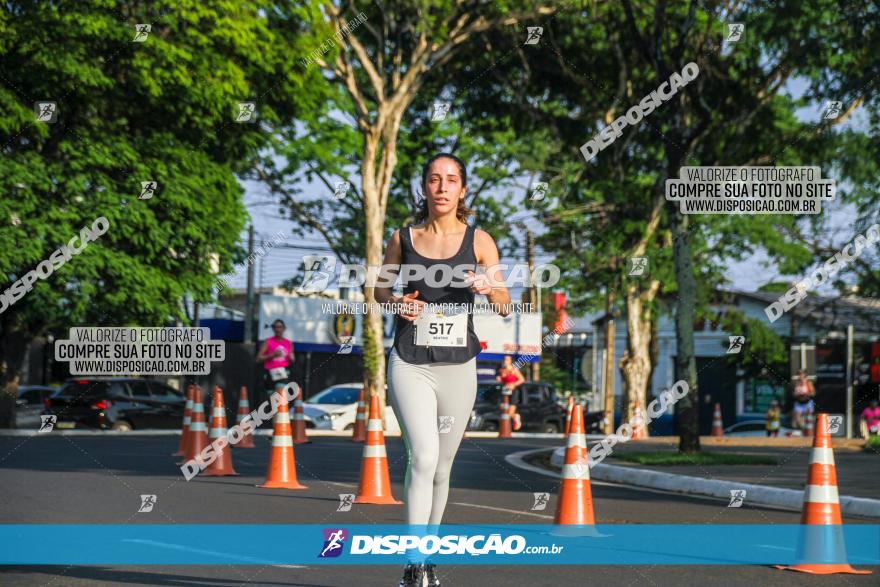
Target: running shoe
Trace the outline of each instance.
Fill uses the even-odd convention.
[[[441,584],[439,579],[436,574],[436,564],[427,563],[425,566],[425,574],[427,578],[427,587],[440,587]]]
[[[425,569],[422,564],[411,563],[406,565],[403,576],[399,582],[398,587],[422,587]]]

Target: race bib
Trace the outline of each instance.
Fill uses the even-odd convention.
[[[780,422],[778,421],[771,421],[770,424],[769,429],[772,430],[778,430],[780,427]]]
[[[419,346],[429,346],[462,347],[466,346],[468,319],[468,314],[464,311],[454,314],[447,312],[425,312],[414,322],[414,345]]]
[[[276,381],[288,378],[288,373],[286,368],[282,367],[277,367],[279,368],[274,368],[269,370],[269,374],[272,380]]]

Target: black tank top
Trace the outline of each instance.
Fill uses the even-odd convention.
[[[415,346],[415,328],[412,322],[397,316],[395,326],[394,347],[401,358],[408,363],[417,364],[425,364],[442,362],[457,363],[465,363],[479,354],[482,349],[473,325],[473,307],[475,295],[468,287],[431,287],[422,279],[411,279],[403,283],[403,292],[409,294],[419,290],[419,298],[427,303],[446,304],[454,304],[468,309],[466,346]],[[415,251],[411,238],[410,226],[400,230],[400,237],[402,253],[401,264],[422,265],[431,275],[431,268],[436,265],[444,265],[452,267],[459,265],[469,265],[468,269],[476,271],[477,260],[474,250],[474,227],[468,225],[460,249],[453,257],[446,259],[432,259],[424,257]],[[453,276],[453,282],[463,283],[463,281]],[[438,270],[436,276],[442,275]]]

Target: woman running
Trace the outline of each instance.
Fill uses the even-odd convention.
[[[498,313],[508,315],[510,299],[507,289],[501,285],[490,286],[485,275],[476,275],[476,264],[490,267],[499,263],[498,249],[490,235],[467,224],[466,219],[474,213],[464,203],[467,186],[466,166],[455,156],[443,153],[431,158],[423,168],[422,181],[424,196],[414,225],[396,231],[387,244],[384,265],[406,265],[426,268],[425,278],[418,279],[403,275],[403,296],[394,296],[390,288],[375,288],[376,302],[407,304],[397,317],[393,348],[388,361],[388,397],[401,426],[408,459],[404,496],[407,524],[440,525],[447,501],[451,467],[475,401],[477,383],[476,360],[482,348],[474,329],[472,309],[476,293],[485,295]],[[429,587],[439,587],[435,565],[411,563],[405,567],[400,587],[421,586],[426,575]],[[499,285],[504,280],[497,269],[490,277]],[[465,264],[472,269],[459,272],[448,270]],[[445,304],[441,313],[429,304]]]
[[[519,385],[525,381],[525,379],[518,367],[513,363],[511,355],[505,355],[503,361],[502,365],[499,369],[496,381],[502,383],[503,389],[503,395],[511,395],[514,389]]]

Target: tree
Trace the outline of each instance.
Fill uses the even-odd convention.
[[[229,271],[232,252],[245,221],[242,190],[233,172],[267,137],[261,124],[236,123],[240,104],[288,83],[281,40],[268,28],[258,5],[244,7],[232,2],[185,1],[147,4],[125,3],[110,11],[102,1],[59,7],[52,3],[6,2],[0,10],[0,49],[5,67],[0,83],[0,141],[3,153],[0,168],[4,197],[0,203],[0,266],[8,288],[101,215],[110,222],[106,233],[0,312],[0,385],[3,389],[0,426],[14,426],[13,403],[26,349],[32,340],[50,331],[66,337],[65,329],[73,325],[163,325],[183,315],[179,302],[186,293],[209,300],[214,278],[209,261],[216,254],[220,259],[219,271]],[[36,101],[56,103],[54,123],[36,121]],[[258,114],[266,120],[289,112],[283,104],[276,109],[269,101]],[[152,198],[141,199],[143,182],[157,182]],[[150,22],[151,31],[135,27]]]
[[[300,53],[298,76],[311,89],[303,99],[316,106],[310,116],[283,121],[274,153],[259,161],[254,171],[290,208],[292,217],[323,235],[333,249],[353,256],[357,250],[343,242],[351,238],[350,225],[328,224],[321,212],[340,213],[343,218],[356,218],[363,231],[356,233],[355,241],[367,266],[381,264],[389,211],[406,216],[406,201],[388,204],[400,155],[401,127],[423,91],[430,100],[438,97],[425,91],[439,87],[432,77],[466,66],[454,60],[478,32],[514,24],[526,17],[550,13],[552,9],[529,2],[506,2],[493,5],[444,2],[425,5],[420,2],[402,1],[377,4],[369,13],[356,13],[353,8],[330,2],[314,2],[302,9],[304,36],[314,43],[312,50]],[[367,312],[363,331],[365,386],[370,394],[378,393],[384,405],[385,370],[381,313]],[[330,178],[349,177],[357,173],[360,186],[347,201],[321,204],[301,199],[289,185],[303,168],[307,178],[315,177],[331,189]],[[365,302],[375,303],[373,287],[365,287]],[[319,107],[315,95],[328,99]],[[304,124],[306,137],[296,127]]]

